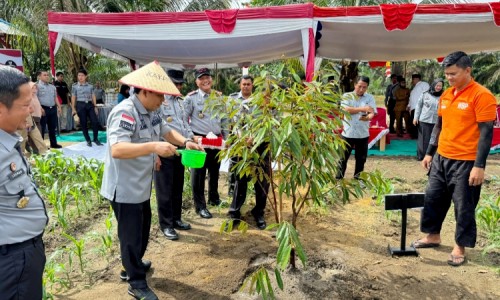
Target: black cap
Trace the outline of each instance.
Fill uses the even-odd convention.
[[[210,72],[208,68],[201,68],[197,70],[196,70],[195,74],[196,78],[199,78],[205,75],[211,76]]]
[[[185,83],[184,76],[184,71],[179,70],[169,69],[168,71],[167,69],[167,74],[174,84],[175,83]]]

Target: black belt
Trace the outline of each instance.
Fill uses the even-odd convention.
[[[14,251],[28,247],[32,245],[34,245],[40,240],[41,240],[43,234],[40,234],[40,235],[22,242],[11,244],[1,245],[0,248],[0,254],[5,255],[12,251]]]
[[[77,101],[77,104],[81,103],[86,104],[93,102],[90,100],[88,101]]]
[[[55,107],[57,106],[55,105],[51,106],[47,106],[41,105],[44,110],[51,109]]]

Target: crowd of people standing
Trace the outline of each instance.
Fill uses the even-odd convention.
[[[181,218],[184,167],[180,162],[178,148],[206,151],[207,158],[202,168],[191,169],[191,184],[196,212],[203,219],[213,218],[206,204],[216,206],[221,203],[218,187],[220,162],[218,149],[203,149],[199,141],[211,134],[227,139],[229,134],[239,134],[229,131],[231,121],[218,116],[207,105],[208,100],[222,96],[212,89],[212,76],[207,68],[195,70],[197,88],[182,100],[179,90],[185,81],[183,71],[170,70],[166,73],[157,63],[153,62],[123,77],[120,82],[125,86],[133,88],[133,92],[112,109],[107,121],[108,139],[101,195],[108,200],[115,214],[123,268],[119,277],[129,282],[128,293],[137,299],[159,299],[147,284],[146,275],[153,263],[144,259],[151,226],[151,190],[153,181],[157,192],[159,226],[168,240],[180,239],[175,229],[188,230],[192,227]],[[443,91],[443,80],[436,79],[429,87],[417,73],[412,76],[413,90],[407,90],[404,79],[395,77],[386,94],[386,103],[394,120],[390,126],[393,131],[402,133],[401,117],[409,133],[419,137],[419,153],[422,157],[422,166],[430,172],[421,221],[421,231],[428,235],[412,243],[417,248],[439,247],[441,243],[441,226],[452,201],[455,206],[456,224],[455,245],[446,262],[454,267],[466,262],[465,247],[474,247],[477,235],[474,214],[479,198],[496,115],[496,99],[490,92],[472,79],[470,58],[464,52],[454,52],[445,58],[443,65],[450,88]],[[0,67],[0,144],[0,172],[4,173],[6,189],[0,190],[2,220],[10,219],[0,234],[0,265],[4,271],[0,276],[0,294],[11,298],[40,299],[42,294],[41,283],[45,257],[42,237],[47,221],[47,212],[31,175],[30,167],[23,155],[17,130],[39,130],[43,134],[47,126],[51,148],[59,148],[55,135],[58,119],[65,105],[71,105],[72,114],[95,121],[97,99],[93,87],[86,82],[87,72],[81,69],[71,92],[61,93],[50,82],[48,72],[40,72],[38,85],[31,84],[28,78],[18,71],[8,67]],[[344,120],[342,136],[347,146],[339,166],[338,180],[343,178],[352,148],[356,148],[355,179],[363,171],[367,153],[369,122],[378,113],[373,96],[367,93],[370,79],[361,75],[355,83],[354,91],[343,95],[341,105],[347,113]],[[257,228],[266,229],[265,211],[269,182],[264,178],[256,181],[256,205],[251,211]],[[241,105],[237,117],[242,117],[256,109],[252,102],[253,77],[243,76],[240,80],[240,91],[230,96]],[[228,216],[236,221],[240,220],[249,178],[236,173],[235,185]],[[270,159],[263,155],[260,166],[267,171],[270,167]],[[208,175],[208,202],[205,198],[205,180]],[[264,154],[266,145],[258,145],[257,151]],[[65,94],[66,104],[57,99]],[[32,103],[35,98],[40,102],[40,108]],[[88,131],[84,136],[92,147]],[[94,143],[99,145],[96,134],[94,129]],[[39,115],[41,128],[36,127]]]

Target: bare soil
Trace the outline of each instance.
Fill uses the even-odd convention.
[[[278,299],[500,299],[500,253],[481,254],[486,241],[484,235],[480,233],[477,248],[467,250],[468,263],[460,267],[447,266],[446,260],[453,247],[455,223],[452,210],[444,224],[441,247],[433,249],[421,249],[418,257],[390,257],[387,250],[388,245],[399,246],[401,223],[395,214],[387,219],[382,206],[377,206],[370,197],[354,200],[345,205],[336,205],[329,211],[319,209],[308,211],[299,221],[298,230],[309,259],[305,268],[299,264],[296,270],[287,270],[283,273],[285,289],[276,293]],[[226,209],[210,208],[215,218],[207,220],[199,218],[191,208],[185,211],[184,219],[193,225],[190,231],[178,231],[180,238],[177,242],[165,240],[156,223],[152,227],[151,238],[145,258],[153,260],[153,267],[147,281],[161,299],[260,299],[239,290],[244,279],[261,264],[268,266],[271,276],[277,245],[272,231],[261,231],[253,227],[245,234],[235,231],[230,234],[219,234],[220,226],[225,217]],[[91,263],[96,270],[92,275],[92,285],[84,277],[69,291],[58,293],[55,299],[132,299],[127,294],[127,284],[119,279],[120,264],[117,253],[109,263],[98,257]],[[368,157],[367,171],[380,170],[387,177],[392,179],[397,192],[423,192],[426,182],[425,172],[414,158],[398,158]],[[411,210],[408,217],[407,244],[423,235],[419,231],[419,211]],[[500,174],[500,155],[491,155],[488,161],[487,176]],[[498,192],[498,181],[494,180],[484,185],[484,190]],[[249,211],[254,200],[250,196],[243,211]],[[267,223],[273,223],[273,214],[267,211]],[[251,226],[255,224],[248,212],[245,216]],[[347,175],[352,177],[353,165],[351,160]],[[221,189],[221,196],[228,190],[224,185]]]

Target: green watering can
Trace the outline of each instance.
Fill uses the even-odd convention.
[[[178,150],[176,151],[182,155],[181,162],[184,166],[192,168],[199,168],[203,167],[204,164],[206,159],[206,152],[195,150],[185,149],[181,149],[183,150]]]

